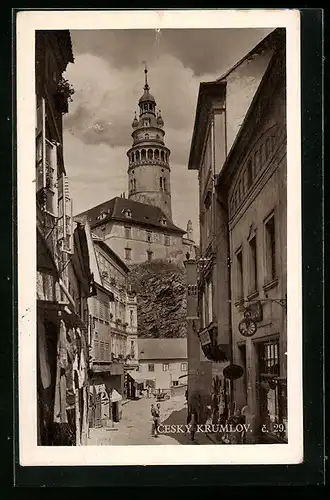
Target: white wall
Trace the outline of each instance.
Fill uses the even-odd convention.
[[[173,381],[177,381],[181,384],[187,384],[187,378],[178,379],[181,376],[187,374],[187,370],[181,370],[181,364],[186,362],[186,368],[188,363],[187,359],[177,359],[175,360],[140,360],[139,367],[139,376],[145,380],[155,380],[156,385],[156,389],[168,389],[172,387]],[[148,364],[154,364],[154,371],[148,371]],[[169,368],[167,372],[163,370],[163,364],[169,364]]]
[[[227,153],[229,153],[238,132],[244,120],[247,111],[257,90],[274,51],[267,49],[263,53],[254,55],[252,59],[245,61],[230,73],[226,79],[227,83],[226,98],[226,122],[227,144]]]

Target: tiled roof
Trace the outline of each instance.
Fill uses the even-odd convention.
[[[116,197],[98,205],[80,214],[75,217],[76,220],[87,217],[91,228],[104,223],[110,220],[116,220],[128,223],[129,222],[146,226],[151,226],[158,227],[179,233],[184,234],[185,231],[176,226],[163,212],[160,208],[128,199],[119,197]],[[125,211],[130,211],[130,216],[125,215]],[[165,218],[166,224],[161,223]],[[103,218],[99,217],[104,214]]]
[[[153,360],[180,359],[187,359],[187,338],[172,338],[170,339],[138,339],[139,360]]]

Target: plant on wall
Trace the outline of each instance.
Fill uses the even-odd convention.
[[[67,79],[61,78],[58,83],[57,90],[58,93],[63,95],[68,101],[72,102],[72,96],[75,92],[74,88],[73,87]]]

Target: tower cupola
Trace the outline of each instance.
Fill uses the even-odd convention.
[[[138,117],[135,115],[132,125],[133,130],[132,134],[133,142],[132,147],[126,152],[129,159],[128,175],[129,191],[129,198],[142,203],[153,205],[159,207],[171,220],[171,202],[170,169],[169,159],[170,155],[170,150],[166,147],[164,139],[165,135],[164,126],[164,122],[160,109],[156,114],[156,103],[155,98],[151,95],[148,80],[148,70],[145,65],[144,73],[145,79],[144,88],[144,92],[138,102],[140,112]]]

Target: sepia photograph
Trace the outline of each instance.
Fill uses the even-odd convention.
[[[292,11],[251,11],[243,18],[238,11],[191,11],[191,23],[171,11],[153,12],[112,12],[28,12],[18,17],[18,142],[19,242],[21,337],[19,341],[20,436],[24,465],[89,464],[208,463],[260,463],[299,463],[302,459],[302,410],[300,269],[300,238],[299,47],[299,13]],[[30,164],[19,163],[25,153],[32,159]]]

